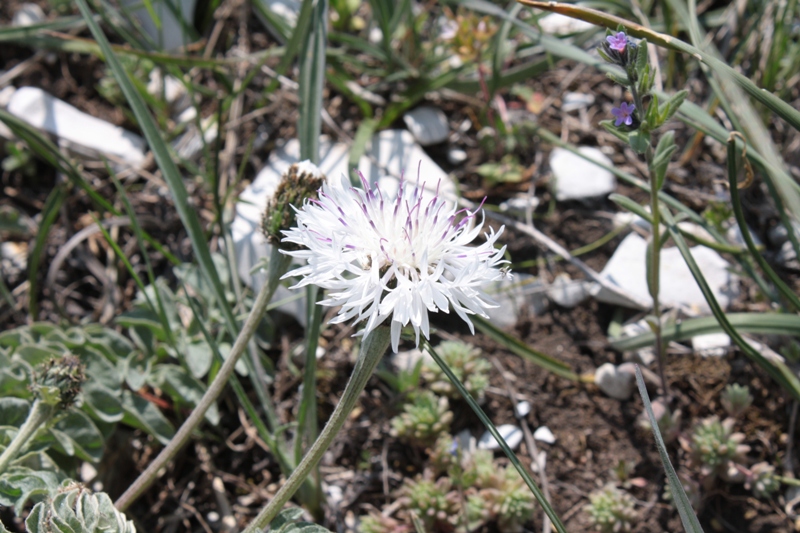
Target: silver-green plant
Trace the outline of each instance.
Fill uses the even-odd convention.
[[[728,384],[721,394],[720,401],[729,416],[736,418],[740,417],[752,404],[754,398],[750,393],[749,389],[746,385],[732,384]]]
[[[488,373],[491,365],[484,357],[480,349],[476,348],[472,345],[461,341],[444,341],[437,346],[436,350],[453,372],[463,383],[470,394],[477,399],[482,399],[485,391],[489,384],[489,378]],[[431,361],[425,360],[422,371],[422,376],[434,392],[455,399],[460,398],[459,392],[446,377],[438,365]]]
[[[38,503],[34,506],[25,522],[27,531],[33,533],[69,532],[74,533],[136,533],[133,522],[115,508],[111,499],[105,492],[94,493],[75,481],[66,481],[53,497]]]
[[[447,432],[453,419],[453,414],[450,410],[448,399],[443,396],[438,396],[430,391],[422,391],[412,395],[411,402],[404,405],[404,412],[391,419],[392,435],[397,436],[422,445],[433,444],[441,434]]]
[[[752,466],[746,476],[745,483],[745,488],[751,490],[756,498],[768,498],[780,488],[780,479],[776,476],[774,467],[766,462],[761,462]]]
[[[635,502],[632,496],[625,491],[610,484],[590,494],[590,504],[583,508],[588,514],[593,527],[602,533],[622,533],[629,532],[638,520],[639,516],[635,508]]]
[[[744,477],[737,465],[745,463],[745,454],[750,450],[749,446],[740,444],[745,438],[744,434],[733,431],[735,421],[732,417],[722,421],[715,415],[702,420],[694,426],[689,447],[693,464],[700,469],[701,479],[705,488],[709,488],[717,476],[729,482],[738,482],[743,481]]]
[[[373,512],[368,515],[361,518],[357,531],[360,533],[406,533],[412,531],[412,527],[403,523],[396,519],[376,512]]]
[[[497,475],[499,483],[497,488],[486,491],[488,500],[492,502],[492,510],[501,531],[511,533],[521,532],[525,523],[532,519],[534,510],[534,497],[516,470],[512,466],[508,466]]]

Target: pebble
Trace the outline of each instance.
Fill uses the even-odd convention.
[[[493,298],[499,307],[485,309],[492,323],[497,327],[505,328],[514,326],[522,315],[541,315],[547,310],[549,303],[546,294],[546,287],[539,279],[529,274],[515,273],[512,278],[507,278],[487,284],[484,288],[484,292]]]
[[[616,186],[616,180],[612,173],[575,154],[568,150],[556,147],[550,154],[550,166],[553,174],[556,199],[560,201],[569,200],[580,200],[605,196],[613,192]],[[597,148],[585,146],[578,148],[578,151],[593,160],[611,167],[613,162]]]
[[[76,151],[88,151],[88,155],[94,156],[98,153],[114,156],[133,166],[137,166],[144,161],[146,144],[143,138],[131,132],[85,113],[65,102],[36,87],[21,87],[11,97],[8,106],[9,113],[72,144]]]
[[[17,27],[30,26],[41,22],[46,19],[46,15],[40,6],[33,3],[24,3],[18,7],[13,16],[11,25]]]
[[[663,249],[661,253],[660,294],[661,304],[666,307],[682,306],[697,314],[709,314],[711,310],[677,247]],[[652,302],[647,286],[646,275],[646,265],[647,243],[641,236],[632,233],[623,240],[606,265],[600,275],[641,301]],[[700,245],[690,249],[693,256],[719,304],[725,309],[738,294],[738,277],[730,272],[731,265],[716,252]],[[636,308],[636,306],[616,299],[606,291],[599,291],[595,296],[599,301]]]
[[[539,19],[538,25],[543,33],[554,35],[567,35],[576,33],[590,29],[595,27],[591,23],[556,13],[551,13]]]
[[[530,402],[526,401],[521,401],[516,406],[516,415],[518,418],[522,418],[528,415],[531,410],[531,406]]]
[[[539,206],[540,202],[539,198],[535,196],[526,195],[513,197],[499,204],[498,206],[501,212],[520,218],[526,217],[529,210],[532,212]]]
[[[534,431],[533,437],[535,440],[549,444],[552,444],[556,442],[556,438],[550,429],[546,426],[541,426]]]
[[[454,147],[450,147],[447,152],[447,156],[448,162],[454,165],[459,165],[464,163],[468,159],[468,155],[466,151],[462,149]]]
[[[603,393],[612,398],[619,400],[626,400],[630,398],[636,386],[635,375],[635,369],[633,363],[627,363],[617,366],[611,363],[605,363],[595,370],[595,383]]]
[[[564,308],[573,308],[585,300],[590,296],[590,288],[593,284],[581,280],[575,281],[571,280],[569,274],[563,273],[556,276],[553,282],[547,290],[547,294],[551,301]]]
[[[730,337],[724,333],[712,333],[708,334],[695,336],[691,340],[693,350],[699,355],[706,357],[721,357],[726,354],[731,343]]]
[[[515,450],[519,445],[523,438],[523,431],[518,427],[511,424],[504,424],[497,427],[498,432],[500,435],[506,442],[510,449]],[[492,450],[492,451],[501,449],[499,444],[488,430],[486,431],[478,441],[478,448],[481,449]]]
[[[574,92],[568,92],[563,95],[561,108],[562,112],[569,112],[586,108],[594,103],[595,99],[594,95]]]
[[[431,106],[421,106],[410,111],[404,114],[403,119],[406,125],[418,143],[422,146],[427,146],[440,143],[446,140],[450,132],[448,121],[446,116],[442,110]]]

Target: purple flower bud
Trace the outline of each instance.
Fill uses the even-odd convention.
[[[625,51],[628,41],[626,34],[623,32],[619,32],[613,36],[607,36],[606,39],[610,48],[617,51],[621,53]]]
[[[617,127],[623,124],[623,123],[628,126],[632,125],[633,121],[633,114],[635,110],[635,105],[624,102],[621,103],[619,108],[612,108],[611,113],[616,117],[615,124]]]

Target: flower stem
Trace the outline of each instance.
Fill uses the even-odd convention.
[[[654,332],[655,338],[655,351],[658,364],[659,375],[664,396],[669,398],[669,394],[665,371],[666,362],[663,347],[661,310],[659,294],[660,290],[660,266],[661,236],[660,232],[661,220],[660,205],[654,169],[652,165],[654,153],[651,143],[645,151],[645,157],[648,167],[650,190],[650,203],[652,220],[651,229],[651,240],[648,275],[648,286],[653,302],[653,309],[654,323],[650,325]],[[630,83],[629,87],[634,100],[634,104],[639,113],[643,117],[645,113],[642,95],[638,93],[632,72],[628,72],[628,78]]]
[[[262,287],[229,355],[205,393],[195,408],[166,447],[159,454],[155,459],[114,504],[119,511],[125,511],[157,478],[161,469],[167,465],[188,442],[193,432],[202,422],[207,411],[217,399],[225,387],[234,370],[236,363],[245,351],[249,342],[262,318],[282,275],[287,271],[292,258],[279,252],[277,247],[273,246],[268,267],[268,279]]]
[[[378,363],[388,348],[390,340],[390,327],[380,326],[369,333],[363,343],[357,362],[340,400],[321,433],[299,465],[278,492],[247,527],[243,533],[258,533],[270,524],[286,503],[295,493],[311,471],[318,463],[342,427]]]
[[[46,403],[36,398],[33,404],[27,418],[12,441],[0,456],[0,474],[4,473],[7,469],[12,461],[16,459],[19,454],[24,448],[40,427],[44,426],[53,415],[57,408]]]

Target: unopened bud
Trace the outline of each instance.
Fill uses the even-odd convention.
[[[35,394],[43,403],[65,409],[71,406],[80,392],[82,385],[86,379],[83,365],[77,357],[71,355],[67,355],[60,358],[52,359],[44,363],[41,370],[35,377],[31,388]]]
[[[285,250],[296,250],[300,248],[295,244],[282,242],[282,230],[287,230],[295,225],[295,212],[292,206],[300,207],[307,198],[316,199],[318,191],[325,180],[325,176],[317,166],[307,160],[299,163],[292,164],[283,175],[281,181],[272,197],[268,202],[262,221],[262,228],[268,242]]]

